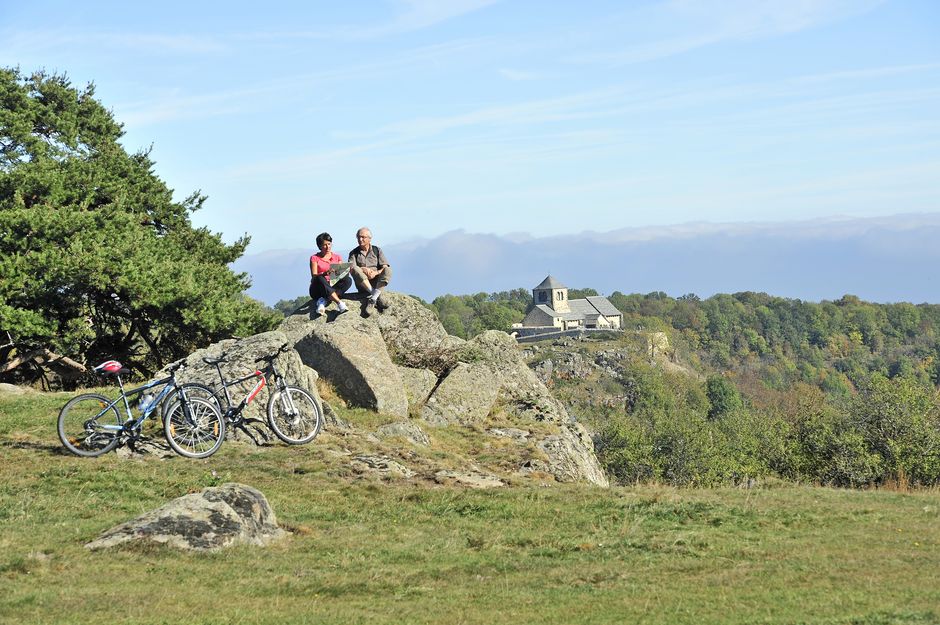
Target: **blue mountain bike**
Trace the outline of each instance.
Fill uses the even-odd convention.
[[[189,458],[206,458],[218,450],[225,438],[226,422],[215,403],[206,399],[191,396],[176,382],[176,371],[186,364],[181,362],[169,367],[169,376],[132,389],[125,389],[121,376],[130,371],[113,359],[94,368],[95,373],[116,379],[122,393],[115,400],[96,393],[83,394],[72,399],[63,406],[58,417],[57,428],[59,439],[68,451],[80,456],[98,457],[126,443],[132,446],[140,439],[143,422],[161,406],[165,399],[171,398],[164,410],[166,439],[170,446],[176,453]],[[135,402],[140,416],[133,417],[130,398],[140,398]],[[154,396],[150,391],[160,386],[164,387]],[[122,416],[122,407],[126,416]]]

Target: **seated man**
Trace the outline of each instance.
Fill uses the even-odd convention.
[[[350,273],[359,292],[366,295],[364,313],[367,317],[373,304],[380,312],[388,307],[381,295],[382,289],[388,285],[391,277],[391,268],[384,254],[380,248],[372,244],[372,233],[367,227],[358,229],[356,237],[359,245],[349,253],[348,260],[352,265]]]

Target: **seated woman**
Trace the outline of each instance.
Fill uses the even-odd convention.
[[[322,316],[331,301],[336,303],[340,314],[346,312],[348,308],[345,303],[341,301],[340,296],[350,288],[352,281],[348,274],[334,285],[330,285],[330,265],[343,262],[340,255],[332,252],[332,236],[325,232],[317,236],[316,243],[320,251],[310,257],[310,268],[312,277],[309,290],[310,298],[316,300],[316,313]]]

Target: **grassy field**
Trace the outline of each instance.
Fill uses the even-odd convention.
[[[933,492],[850,491],[775,484],[752,490],[679,490],[651,486],[609,489],[520,483],[505,489],[478,491],[436,485],[427,479],[385,480],[352,472],[343,455],[350,441],[328,431],[307,447],[227,445],[207,461],[70,457],[61,453],[53,428],[57,411],[68,395],[0,396],[0,623],[448,623],[672,623],[834,623],[847,624],[940,623],[940,494]],[[291,538],[265,549],[241,547],[214,554],[183,553],[163,548],[133,548],[91,553],[82,546],[102,531],[180,495],[229,480],[249,484],[265,493]]]

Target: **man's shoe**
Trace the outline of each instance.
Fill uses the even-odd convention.
[[[316,313],[321,316],[325,314],[326,306],[326,302],[324,298],[318,298],[316,305]]]
[[[370,298],[365,298],[363,302],[362,315],[364,317],[368,317],[371,315],[373,306],[375,305],[374,301]]]
[[[379,312],[383,312],[390,307],[387,302],[384,297],[385,296],[380,295],[377,299],[375,303],[376,308]]]

